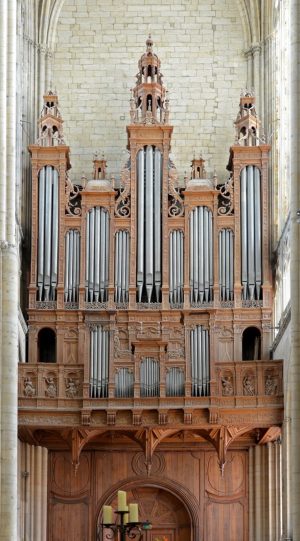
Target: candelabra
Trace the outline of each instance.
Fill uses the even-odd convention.
[[[126,498],[127,500],[127,495],[125,491],[118,491],[118,510],[114,511],[118,518],[117,518],[116,522],[113,522],[113,510],[111,506],[103,506],[102,513],[102,521],[97,528],[97,541],[101,541],[101,531],[106,530],[105,537],[106,540],[112,540],[116,538],[120,541],[126,541],[126,538],[131,539],[136,539],[136,541],[142,541],[143,530],[149,530],[153,527],[149,521],[141,522],[138,519],[138,503],[131,503],[127,507]]]

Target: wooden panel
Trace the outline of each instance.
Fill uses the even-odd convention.
[[[64,540],[75,541],[90,541],[88,522],[88,507],[86,502],[64,502],[56,501],[52,508],[51,519],[49,522],[49,541],[60,541]]]
[[[206,528],[205,541],[246,541],[246,538],[244,534],[244,511],[243,507],[239,502],[229,503],[212,502],[207,505],[205,515]]]

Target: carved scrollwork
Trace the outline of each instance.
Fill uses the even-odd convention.
[[[65,211],[66,215],[75,216],[81,216],[82,211],[81,210],[81,204],[80,187],[73,184],[67,173],[66,172],[65,191]]]
[[[183,200],[180,194],[179,189],[175,187],[178,182],[178,178],[177,171],[173,163],[170,160],[169,166],[170,164],[168,178],[169,201],[168,216],[172,217],[184,216],[184,207]]]
[[[120,190],[115,203],[115,215],[119,217],[130,217],[131,212],[130,203],[130,183],[131,175],[130,164],[129,160],[126,165],[121,172],[121,185]]]
[[[233,215],[233,193],[234,189],[233,184],[233,175],[231,174],[228,180],[223,184],[219,188],[218,215]]]

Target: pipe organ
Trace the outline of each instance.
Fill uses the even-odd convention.
[[[65,238],[65,267],[64,290],[64,296],[65,302],[78,302],[79,289],[80,275],[80,234],[78,230],[71,229],[66,232]]]
[[[212,213],[210,209],[206,207],[198,206],[190,212],[190,276],[191,302],[209,302],[213,297],[213,236]]]
[[[182,230],[174,230],[170,232],[169,241],[169,293],[170,305],[182,304],[183,302],[184,271],[184,238]]]
[[[240,178],[241,184],[241,234],[242,238],[241,247],[241,257],[242,267],[241,272],[242,278],[243,298],[252,300],[261,298],[262,273],[262,257],[261,234],[261,191],[260,172],[257,166],[248,165],[242,169]]]
[[[137,234],[138,238],[137,245],[137,278],[138,300],[140,303],[145,297],[149,303],[153,298],[155,302],[160,302],[162,270],[161,243],[161,217],[162,213],[161,204],[162,170],[162,157],[160,149],[148,145],[139,151],[137,157],[137,190],[138,194],[137,205]]]
[[[153,358],[147,357],[142,359],[140,365],[140,371],[141,393],[141,397],[152,397],[159,396],[159,389],[160,377],[159,362]]]
[[[280,371],[269,358],[272,317],[272,293],[268,223],[268,155],[270,148],[261,138],[254,96],[246,91],[241,97],[236,125],[236,142],[231,146],[227,173],[221,178],[206,172],[204,158],[193,158],[190,178],[180,178],[170,156],[172,132],[169,117],[169,98],[162,81],[160,62],[148,38],[146,51],[140,59],[138,76],[130,101],[130,123],[127,128],[129,158],[115,182],[107,178],[105,157],[94,156],[93,177],[82,185],[70,180],[69,148],[65,145],[62,133],[62,120],[57,108],[57,95],[47,94],[44,109],[39,123],[40,139],[29,148],[32,156],[32,259],[29,290],[29,365],[20,386],[28,420],[28,408],[34,404],[61,418],[56,428],[65,436],[71,430],[72,459],[76,466],[85,438],[93,437],[94,451],[115,428],[117,441],[123,431],[122,452],[126,453],[126,439],[134,434],[132,445],[141,445],[146,457],[141,463],[149,475],[153,451],[166,426],[169,450],[177,431],[197,430],[197,446],[205,439],[217,449],[219,465],[223,467],[227,448],[222,448],[228,424],[230,438],[249,424],[250,441],[256,442],[257,433],[278,422],[280,395]],[[44,336],[54,343],[47,345],[57,363],[39,362],[39,350]],[[44,138],[48,128],[57,137]],[[261,409],[269,415],[258,422]],[[185,441],[186,449],[192,437],[190,432]]]
[[[121,230],[117,232],[115,236],[115,303],[128,303],[129,295],[129,265],[130,257],[129,232]]]
[[[58,264],[58,209],[59,204],[58,195],[58,171],[53,167],[48,165],[41,168],[39,172],[38,185],[39,198],[38,217],[38,260],[37,279],[38,301],[55,301],[56,295]]]
[[[107,210],[99,206],[89,209],[86,219],[87,220],[86,227],[86,283],[85,287],[86,291],[86,302],[103,302],[107,300],[108,277],[109,267],[109,261],[108,257],[109,249],[109,216]]]
[[[234,293],[234,244],[233,231],[227,228],[223,228],[219,233],[219,283],[220,297],[221,301],[232,301]]]
[[[109,331],[100,326],[96,326],[95,328],[91,329],[90,334],[90,396],[96,398],[102,398],[107,396],[108,392],[109,364]]]
[[[210,372],[210,357],[209,336],[209,332],[200,325],[196,325],[195,329],[191,330],[190,337],[191,364],[192,386],[192,396],[206,396],[209,394]]]

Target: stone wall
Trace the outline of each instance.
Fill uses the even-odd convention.
[[[238,108],[240,89],[246,85],[247,71],[243,28],[237,2],[224,0],[123,0],[66,0],[61,11],[57,28],[56,50],[54,55],[52,81],[59,94],[61,110],[65,123],[65,137],[72,150],[71,160],[72,164],[71,176],[73,180],[79,180],[83,171],[89,178],[92,170],[92,153],[97,150],[104,151],[108,162],[108,171],[118,177],[120,169],[126,158],[126,126],[129,122],[129,110],[130,88],[134,86],[138,60],[145,50],[145,41],[150,31],[154,42],[154,50],[161,59],[165,83],[170,92],[170,119],[175,128],[173,138],[173,157],[182,179],[185,171],[190,172],[190,162],[195,151],[197,157],[201,152],[206,160],[207,169],[210,173],[216,168],[221,179],[227,178],[226,166],[228,157],[228,149],[234,140],[233,124]]]

